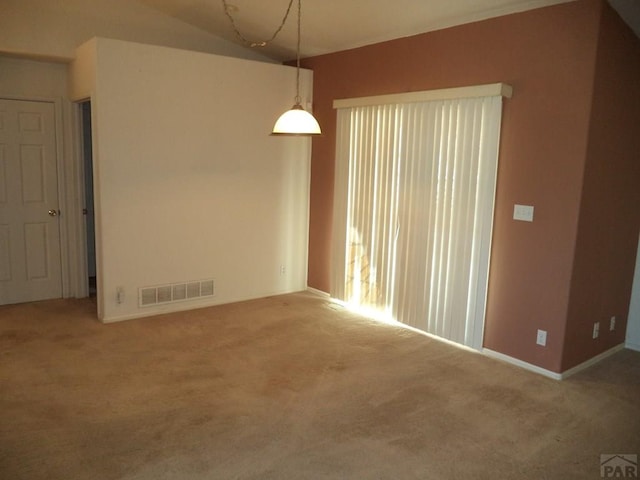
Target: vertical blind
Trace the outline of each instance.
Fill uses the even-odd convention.
[[[417,101],[359,105],[338,108],[331,295],[353,305],[374,310],[389,318],[449,340],[479,349],[482,341],[495,192],[502,99],[501,95]]]

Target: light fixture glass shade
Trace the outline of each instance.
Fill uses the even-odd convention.
[[[299,103],[281,115],[276,122],[273,128],[272,135],[321,135],[321,129],[318,123],[311,113],[305,111]]]

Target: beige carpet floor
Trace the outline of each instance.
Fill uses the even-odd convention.
[[[403,329],[373,323],[310,293],[300,293],[107,325],[95,321],[95,307],[90,300],[60,300],[0,307],[0,478],[9,480],[106,479],[147,480],[192,479],[599,479],[601,453],[640,454],[640,353],[624,350],[563,382],[553,380]]]

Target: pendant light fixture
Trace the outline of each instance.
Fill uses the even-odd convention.
[[[300,93],[300,50],[301,28],[301,0],[297,0],[298,11],[297,20],[296,70],[296,94],[293,107],[281,115],[275,123],[271,135],[308,136],[321,134],[321,129],[317,121],[312,114],[308,112],[303,108]],[[270,39],[266,41],[254,42],[247,40],[239,31],[231,14],[232,8],[227,4],[226,0],[222,0],[225,13],[230,20],[236,34],[245,45],[251,47],[263,47],[269,44],[278,34],[283,27],[289,15],[292,4],[294,0],[290,0],[290,2],[281,24]]]
[[[295,102],[292,108],[281,115],[277,120],[273,128],[272,135],[321,135],[321,129],[317,121],[312,114],[306,111],[301,105],[300,88],[300,49],[301,27],[301,0],[298,0],[297,34],[296,57],[296,91]]]

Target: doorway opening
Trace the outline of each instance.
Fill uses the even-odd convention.
[[[92,131],[91,120],[91,101],[85,101],[80,104],[82,141],[82,156],[84,177],[83,179],[85,203],[83,209],[83,213],[85,217],[86,241],[87,263],[87,277],[89,297],[93,297],[97,296],[95,230],[94,199],[93,176]]]

